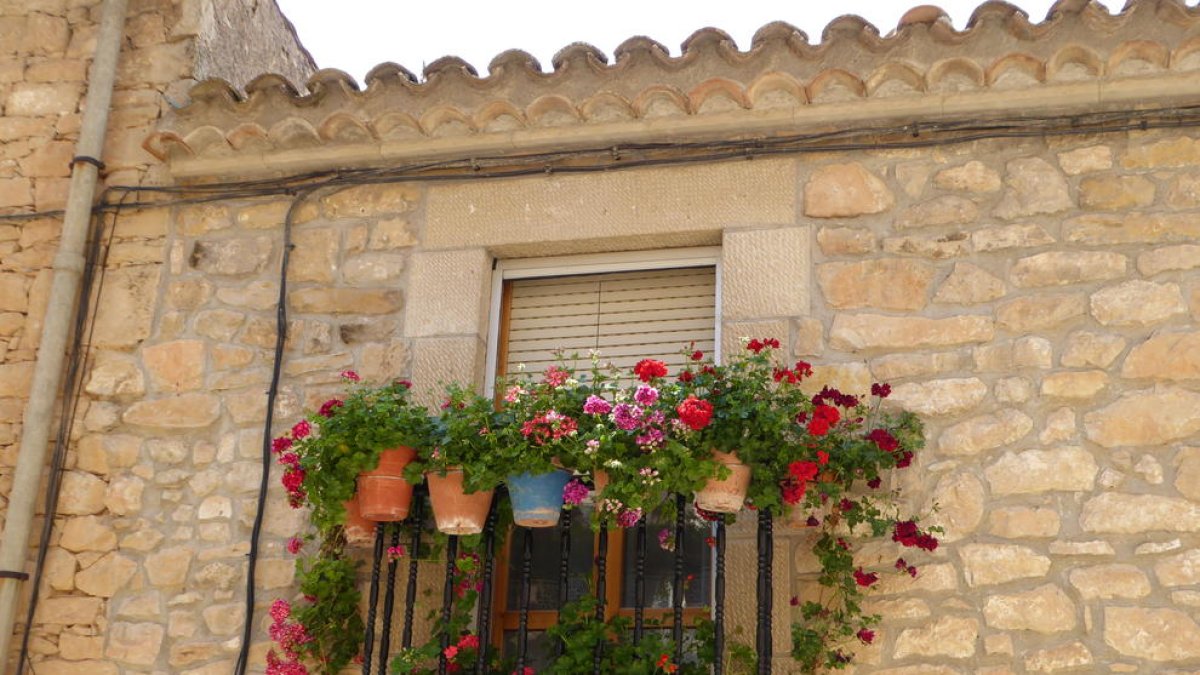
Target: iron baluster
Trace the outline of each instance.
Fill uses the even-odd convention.
[[[483,533],[483,575],[476,620],[477,630],[480,641],[480,646],[477,652],[475,672],[481,675],[485,673],[487,649],[491,642],[490,626],[492,599],[492,580],[494,561],[495,533],[498,514],[497,504],[500,499],[495,493],[493,498]]]
[[[533,534],[531,528],[522,528],[522,537],[523,535],[519,604],[518,651],[516,673],[523,673],[527,661],[529,608],[531,589],[531,573]]]
[[[445,652],[450,643],[451,638],[449,627],[453,609],[455,590],[455,579],[457,567],[458,547],[458,536],[450,535],[447,539],[445,580],[443,590],[443,601],[441,629],[442,635],[440,642],[441,649],[438,659],[438,669],[439,675],[444,675],[447,671],[448,660],[445,656]]]
[[[387,661],[389,656],[393,616],[393,607],[395,599],[396,576],[398,565],[398,559],[389,556],[387,571],[386,589],[383,614],[383,625],[381,629],[379,660],[377,675],[387,675]],[[399,546],[400,536],[400,524],[396,523],[391,528],[390,546],[394,548]]]
[[[379,522],[376,526],[376,530],[373,553],[373,557],[364,640],[364,653],[362,671],[363,675],[370,675],[375,637],[375,625],[378,603],[381,562],[384,552],[384,539],[385,523]]]
[[[597,621],[604,621],[606,611],[607,577],[608,533],[607,527],[602,526],[598,534],[596,566],[597,576],[596,590],[597,604],[595,617]],[[604,648],[604,641],[602,640],[595,646],[593,673],[599,675]]]
[[[723,669],[724,635],[725,565],[725,514],[720,514],[716,523],[716,556],[714,590],[714,658],[713,675],[722,675]]]
[[[772,579],[773,547],[772,518],[769,510],[763,509],[758,512],[758,579],[757,590],[758,622],[756,634],[756,643],[758,655],[758,673],[768,675],[771,671],[772,649]]]
[[[647,542],[646,536],[647,526],[646,520],[647,516],[643,514],[636,526],[636,555],[634,585],[634,614],[633,645],[638,645],[643,637],[644,629],[645,588],[645,561]]]
[[[684,556],[686,513],[686,503],[684,495],[680,494],[676,496],[676,519],[674,531],[674,571],[672,604],[673,610],[673,638],[675,646],[675,663],[679,664],[683,657],[683,615],[684,593]]]
[[[413,498],[412,511],[409,518],[412,532],[410,544],[409,556],[408,578],[406,587],[404,621],[401,644],[402,648],[407,649],[411,647],[417,589],[418,564],[423,524],[423,492],[419,489],[415,489]]]
[[[565,606],[569,599],[569,565],[571,541],[571,525],[574,511],[567,509],[561,515],[559,524],[560,532],[560,559],[559,582],[559,607]],[[555,650],[556,655],[561,656],[566,644],[562,641],[558,641]]]

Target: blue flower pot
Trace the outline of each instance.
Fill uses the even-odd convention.
[[[572,477],[567,471],[554,471],[549,473],[536,475],[525,473],[508,476],[506,480],[513,510],[514,522],[519,526],[543,528],[557,526],[563,503],[563,489]]]

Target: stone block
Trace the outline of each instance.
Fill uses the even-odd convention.
[[[79,104],[82,83],[74,82],[60,82],[58,83],[17,83],[10,92],[5,105],[5,115],[38,117],[43,116],[54,116],[74,112]]]
[[[921,202],[904,210],[896,219],[894,225],[896,229],[902,230],[925,227],[932,227],[961,224],[976,222],[979,217],[979,207],[974,201],[960,196],[948,195]]]
[[[993,321],[990,316],[974,315],[965,315],[940,319],[932,319],[920,317],[899,317],[869,314],[837,314],[830,331],[830,345],[835,349],[853,352],[876,349],[889,350],[909,350],[986,342],[994,337]]]
[[[1105,288],[1091,295],[1091,313],[1101,324],[1121,326],[1134,325],[1146,325],[1160,322],[1188,311],[1178,285],[1173,283],[1160,283],[1138,280],[1133,280]]]
[[[1134,213],[1115,214],[1090,214],[1067,219],[1062,226],[1064,240],[1071,243],[1090,245],[1116,245],[1138,243],[1182,242],[1188,243],[1200,238],[1200,222],[1192,214],[1178,213]]]
[[[1067,175],[1073,176],[1096,171],[1110,169],[1113,165],[1111,147],[1098,145],[1058,153],[1058,158],[1060,166]]]
[[[1084,400],[1093,398],[1108,388],[1109,380],[1107,373],[1102,370],[1092,370],[1090,371],[1080,371],[1060,372],[1046,375],[1042,382],[1041,393],[1045,398]]]
[[[1139,255],[1137,261],[1138,270],[1145,276],[1153,276],[1163,272],[1193,269],[1200,266],[1200,245],[1192,244],[1179,245],[1160,248],[1145,252]]]
[[[386,183],[380,184],[355,186],[338,190],[321,199],[322,212],[329,219],[356,218],[368,218],[407,212],[415,208],[420,198],[419,188],[415,185]]]
[[[919,383],[907,383],[896,386],[888,400],[891,404],[921,415],[937,416],[958,414],[972,409],[979,405],[987,394],[987,386],[977,378],[956,378],[936,380]]]
[[[769,159],[750,162],[701,164],[679,167],[641,169],[583,176],[563,175],[538,176],[507,180],[499,191],[496,183],[475,182],[434,184],[427,188],[426,220],[423,244],[426,249],[473,247],[500,247],[514,255],[528,255],[528,245],[537,244],[544,253],[586,252],[573,243],[585,233],[590,240],[613,244],[596,250],[624,250],[652,246],[713,244],[712,235],[729,226],[776,226],[796,223],[796,161],[792,159]]]
[[[468,385],[479,385],[478,379],[483,370],[484,349],[482,341],[475,337],[446,337],[442,338],[421,338],[412,341],[412,379],[415,384],[415,392],[422,403],[433,404],[441,391],[441,384],[459,382]]]
[[[912,377],[920,377],[938,374],[960,369],[968,362],[965,356],[962,352],[951,352],[916,353],[906,354],[889,354],[873,359],[870,363],[870,368],[876,379],[881,382],[890,382],[894,380]]]
[[[1065,178],[1055,167],[1041,157],[1029,157],[1009,161],[1006,167],[1007,172],[1005,178],[1006,190],[1001,200],[994,209],[995,216],[1007,220],[1041,214],[1055,213],[1072,208],[1073,204]]]
[[[988,532],[993,535],[1010,539],[1053,537],[1058,534],[1061,526],[1059,514],[1053,508],[1044,508],[1016,506],[993,509],[989,515]]]
[[[1011,280],[1015,286],[1025,288],[1066,285],[1094,281],[1116,279],[1126,275],[1127,257],[1117,253],[1098,251],[1052,251],[1022,258],[1016,261],[1011,270]]]
[[[945,234],[918,236],[888,237],[883,240],[883,249],[888,253],[923,257],[937,260],[969,255],[972,251],[969,235],[964,230]]]
[[[1193,380],[1200,379],[1200,332],[1158,333],[1131,349],[1122,366],[1121,375],[1126,378],[1152,378],[1158,380]]]
[[[1147,446],[1162,445],[1188,437],[1200,430],[1200,417],[1193,413],[1200,408],[1200,394],[1172,387],[1165,387],[1160,389],[1126,392],[1116,401],[1098,410],[1088,413],[1084,417],[1085,431],[1089,440],[1108,448],[1124,446]]]
[[[1111,564],[1087,567],[1073,568],[1068,575],[1070,582],[1084,600],[1097,599],[1112,599],[1116,598],[1133,599],[1144,597],[1151,592],[1150,583],[1144,572],[1135,566],[1126,564]]]
[[[408,305],[405,318],[405,334],[409,337],[423,337],[443,335],[482,335],[486,330],[491,281],[491,256],[483,249],[415,253],[411,259]]]
[[[137,623],[115,622],[108,629],[108,645],[105,653],[107,658],[122,663],[138,666],[149,666],[154,664],[158,659],[166,629],[157,623]]]
[[[84,516],[67,519],[63,526],[59,541],[59,546],[68,551],[77,552],[90,551],[109,552],[117,547],[117,539],[114,530],[105,520],[95,516]]]
[[[1017,248],[1037,247],[1054,243],[1054,239],[1042,226],[1034,224],[1013,224],[1015,225],[983,227],[972,231],[971,236],[971,243],[975,251],[980,253]]]
[[[1155,574],[1160,584],[1165,587],[1192,586],[1200,582],[1200,549],[1193,549],[1183,553],[1158,560],[1154,566]]]
[[[1186,166],[1200,163],[1200,144],[1195,139],[1187,137],[1178,137],[1149,143],[1131,143],[1121,159],[1121,166],[1128,169],[1158,168]]]
[[[965,473],[957,473],[942,478],[937,484],[927,504],[927,512],[931,514],[924,522],[928,526],[942,528],[937,538],[944,543],[952,543],[962,539],[976,530],[982,519],[986,497],[983,485],[975,476]]]
[[[1103,369],[1108,367],[1125,348],[1126,342],[1124,338],[1118,335],[1105,334],[1086,332],[1074,332],[1068,338],[1067,346],[1061,358],[1062,366],[1073,368],[1094,367]]]
[[[762,230],[731,231],[725,234],[722,255],[722,317],[726,320],[736,320],[802,316],[810,315],[810,271],[811,258],[810,229],[805,226]],[[770,283],[763,283],[763,271],[769,271]]]
[[[198,340],[177,340],[143,347],[142,358],[154,389],[165,392],[181,392],[194,390],[202,387],[206,361],[205,342]]]
[[[175,546],[157,550],[146,557],[144,567],[150,584],[158,588],[171,587],[182,587],[187,577],[193,556],[193,552],[190,548],[182,546]]]
[[[1096,461],[1091,453],[1081,447],[1064,447],[1048,450],[1030,450],[1019,452],[1008,452],[984,470],[993,495],[1022,494],[1033,494],[1051,491],[1066,491],[1085,492],[1093,489],[1098,468]]]
[[[126,423],[138,426],[166,431],[206,428],[218,419],[221,408],[220,398],[209,394],[195,393],[188,393],[164,398],[135,402],[121,417]]]
[[[1003,281],[973,263],[955,263],[953,271],[939,287],[933,299],[934,303],[957,304],[977,304],[997,299],[1006,294],[1006,287]]]
[[[1084,178],[1079,185],[1080,208],[1096,210],[1120,211],[1149,206],[1154,202],[1156,190],[1154,184],[1145,177],[1138,175],[1126,176],[1099,176]]]
[[[411,224],[407,219],[396,218],[380,220],[374,223],[370,228],[365,247],[373,251],[388,251],[415,246],[418,243]]]
[[[341,272],[342,279],[346,284],[354,286],[377,286],[388,285],[401,277],[406,268],[408,257],[403,255],[380,253],[368,253],[351,257],[345,260]]]
[[[1093,658],[1091,652],[1082,642],[1071,642],[1065,644],[1033,651],[1026,655],[1024,661],[1026,670],[1033,672],[1046,672],[1051,673],[1070,670],[1077,670],[1093,665]]]
[[[1020,297],[999,305],[996,311],[997,324],[1007,330],[1020,333],[1035,332],[1046,330],[1080,319],[1086,314],[1087,300],[1082,294],[1049,294]]]
[[[292,233],[292,240],[295,246],[289,259],[288,272],[289,282],[308,281],[326,283],[333,281],[337,267],[339,248],[339,233],[331,228],[300,229]]]
[[[247,237],[217,240],[198,240],[194,242],[189,258],[189,266],[210,275],[237,276],[252,274],[262,271],[271,257],[274,248],[272,238],[263,236],[261,237]]]
[[[123,348],[135,346],[149,336],[157,300],[157,291],[160,275],[159,266],[137,266],[110,270],[106,273],[105,280],[97,305],[92,344],[96,347],[106,347]]]
[[[1200,532],[1200,506],[1190,500],[1149,494],[1140,495],[1106,492],[1085,501],[1080,517],[1080,526],[1085,532],[1131,534],[1154,531],[1173,532]]]
[[[1200,657],[1200,627],[1188,614],[1178,610],[1131,607],[1105,607],[1104,612],[1104,640],[1107,645],[1123,655],[1157,662],[1192,661]]]
[[[893,654],[893,658],[900,659],[912,656],[933,657],[945,657],[961,659],[969,658],[975,654],[979,633],[979,623],[977,619],[957,616],[943,616],[932,623],[919,628],[909,628],[902,631],[897,640]]]
[[[112,597],[125,588],[139,568],[135,561],[116,552],[111,552],[75,575],[75,585],[81,591],[89,595],[108,598]]]
[[[63,475],[57,513],[67,515],[87,515],[98,514],[105,508],[104,501],[107,486],[102,480],[91,474],[78,471],[67,471]]]
[[[817,266],[817,277],[827,304],[837,309],[856,308],[871,308],[897,310],[921,310],[927,303],[935,271],[931,265],[916,261],[891,258],[849,263],[826,263]]]
[[[817,241],[822,253],[828,256],[842,256],[863,254],[874,252],[878,247],[874,233],[869,229],[863,228],[841,227],[822,227],[817,234]]]
[[[890,209],[894,203],[894,197],[884,181],[858,163],[828,165],[814,170],[804,189],[804,215],[817,218],[838,218],[879,213]]]
[[[986,600],[983,610],[986,623],[990,627],[1003,630],[1029,630],[1045,634],[1073,630],[1077,623],[1075,606],[1061,588],[1053,584],[1047,584],[1031,590],[1007,595],[992,595]]]
[[[986,193],[999,191],[1002,187],[1000,175],[994,170],[978,160],[972,160],[962,165],[942,170],[934,176],[934,185],[941,189],[977,193]]]
[[[1006,544],[968,544],[960,547],[959,552],[964,565],[964,574],[968,585],[974,587],[1001,584],[1020,579],[1046,577],[1051,565],[1050,559],[1025,546]]]
[[[73,596],[45,598],[39,601],[34,623],[45,624],[74,625],[95,625],[101,614],[104,603],[102,598]]]
[[[296,290],[289,293],[289,301],[294,312],[305,314],[387,314],[399,311],[403,305],[402,291],[389,289],[359,289],[320,287]]]
[[[1007,408],[994,413],[990,413],[974,417],[958,423],[944,430],[938,438],[938,451],[950,455],[973,455],[1015,443],[1025,437],[1033,428],[1033,421],[1027,414],[1015,409]]]

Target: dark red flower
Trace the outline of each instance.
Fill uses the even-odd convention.
[[[779,348],[780,344],[779,340],[774,338],[765,338],[761,340],[756,338],[751,340],[747,343],[746,348],[756,354],[760,353],[764,348]]]
[[[807,483],[801,481],[787,480],[781,485],[781,492],[782,498],[785,504],[792,505],[799,503],[805,496]]]
[[[690,396],[677,406],[676,411],[681,421],[693,430],[700,430],[704,428],[710,423],[713,412],[713,407],[709,402]]]
[[[817,464],[813,462],[803,461],[797,461],[788,464],[788,473],[796,480],[801,482],[810,481],[816,478],[819,472],[819,468]]]
[[[889,396],[891,392],[891,388],[890,384],[882,383],[873,383],[871,389],[871,394],[880,398],[885,398]]]
[[[792,596],[789,601],[791,606],[798,606],[800,603],[798,596]]]
[[[913,457],[913,453],[909,451],[903,451],[894,455],[897,457],[896,464],[896,468],[905,468],[911,465]]]
[[[882,450],[889,452],[893,452],[899,447],[899,443],[895,437],[888,431],[882,428],[878,428],[873,430],[867,435],[867,439],[872,441]]]
[[[914,521],[900,521],[895,524],[892,539],[906,547],[912,547],[916,545],[917,538],[920,534],[919,528]]]
[[[695,361],[699,361],[703,359],[703,352],[699,350],[695,350],[691,355],[691,360]]]
[[[823,466],[828,464],[829,460],[829,454],[821,449],[816,452],[818,464]]]
[[[865,644],[871,644],[875,637],[874,631],[862,627],[855,635]]]
[[[667,375],[667,368],[664,362],[651,359],[643,359],[634,366],[634,372],[642,382],[649,382],[654,379]]]
[[[319,414],[324,417],[329,418],[333,416],[335,410],[344,405],[342,401],[337,399],[330,399],[323,403],[319,410]]]
[[[695,503],[693,503],[693,507],[696,514],[699,517],[703,520],[710,522],[714,522],[721,519],[721,514],[704,510]]]
[[[867,481],[867,486],[872,489],[878,489],[881,485],[882,481],[880,477],[876,477]]]
[[[847,498],[842,498],[839,504],[839,509],[844,512],[848,512],[852,511],[857,507],[857,503]]]
[[[686,383],[694,381],[694,373],[689,370],[685,370],[680,372],[678,376],[678,381]]]
[[[272,451],[277,454],[289,449],[293,443],[292,438],[285,436],[273,438],[272,445]]]
[[[869,573],[864,573],[860,567],[854,571],[854,577],[857,584],[863,587],[870,587],[878,581],[878,574],[873,572]]]
[[[820,521],[814,516],[810,515],[806,521],[806,526],[812,527],[816,527],[820,525]]]
[[[813,372],[811,365],[807,362],[803,361],[797,361],[793,368],[793,372],[800,378],[812,376]]]

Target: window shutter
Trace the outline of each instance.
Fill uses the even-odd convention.
[[[515,372],[522,363],[527,370],[538,372],[555,362],[555,353],[560,350],[570,362],[572,355],[578,355],[575,366],[587,369],[592,349],[600,351],[602,361],[626,370],[643,358],[662,359],[675,372],[685,359],[681,352],[691,343],[708,355],[715,346],[715,269],[703,267],[510,280],[506,354],[501,365],[505,373]]]

